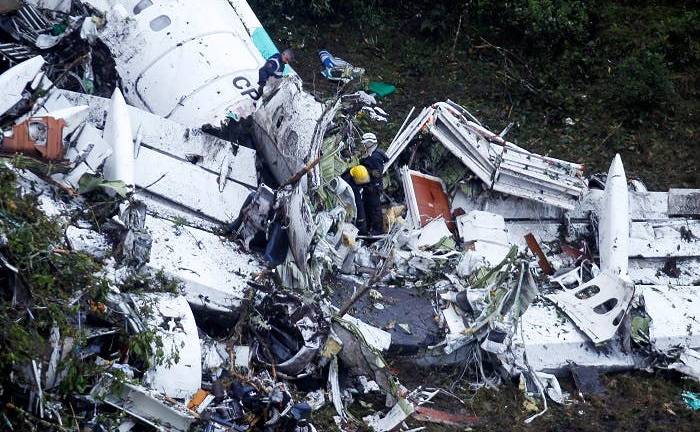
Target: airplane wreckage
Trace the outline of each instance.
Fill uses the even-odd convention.
[[[312,431],[312,411],[332,404],[339,431],[364,423],[375,431],[406,430],[407,418],[468,428],[479,420],[430,408],[431,399],[445,396],[440,389],[403,387],[384,359],[399,359],[418,368],[464,365],[477,386],[493,386],[505,379],[520,379],[528,395],[541,402],[567,403],[556,377],[628,369],[671,368],[700,381],[700,241],[700,190],[649,191],[639,180],[628,181],[620,156],[614,157],[607,175],[585,177],[583,165],[534,154],[486,128],[466,109],[450,101],[438,102],[406,120],[386,150],[384,178],[397,192],[384,195],[385,235],[361,236],[353,222],[358,208],[351,188],[341,176],[364,151],[354,116],[377,105],[375,97],[358,90],[321,103],[305,91],[293,69],[258,95],[257,71],[277,49],[246,2],[235,0],[172,0],[62,1],[38,0],[12,3],[1,14],[1,27],[15,42],[0,43],[0,58],[8,68],[0,77],[1,171],[13,178],[18,199],[28,199],[64,232],[49,245],[53,253],[89,255],[107,288],[99,301],[86,299],[81,287],[72,287],[70,306],[77,317],[47,326],[46,345],[30,358],[15,357],[2,391],[23,420],[31,418],[44,430],[61,429],[71,417],[83,430]],[[4,305],[20,323],[30,323],[40,311],[20,262],[13,261],[12,234],[20,224],[0,212],[0,265]],[[67,400],[55,390],[69,378],[65,365],[73,360],[100,370]],[[386,397],[386,410],[358,420],[347,411],[348,403],[371,392]],[[124,281],[154,276],[175,282],[175,293],[128,291]],[[29,169],[16,154],[51,165],[52,171]],[[151,355],[168,361],[137,362],[137,348]],[[96,215],[95,196],[115,204]],[[144,334],[154,336],[139,346],[127,341]]]

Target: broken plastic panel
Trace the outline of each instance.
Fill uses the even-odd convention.
[[[0,117],[22,100],[23,96],[23,92],[26,87],[39,73],[45,62],[42,56],[36,56],[17,65],[11,68],[0,75]]]
[[[452,229],[453,223],[448,199],[445,186],[441,179],[408,169],[408,167],[401,167],[401,177],[408,210],[408,219],[415,228],[423,227],[433,220],[442,217],[447,223],[448,228]]]

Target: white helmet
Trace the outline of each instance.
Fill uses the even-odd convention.
[[[368,133],[363,134],[362,139],[362,143],[366,146],[368,146],[373,144],[377,144],[378,141],[376,135],[370,132]]]
[[[363,157],[368,157],[377,149],[378,145],[377,136],[373,133],[365,133],[362,137],[362,144],[364,148],[364,152]]]

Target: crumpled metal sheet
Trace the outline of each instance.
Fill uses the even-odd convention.
[[[236,314],[249,288],[248,282],[262,270],[260,262],[254,257],[245,253],[235,243],[222,241],[221,237],[210,232],[187,226],[177,224],[167,220],[149,216],[146,220],[146,227],[153,237],[149,267],[155,271],[162,270],[168,275],[182,281],[188,301],[195,307],[231,314]]]
[[[569,361],[582,366],[594,366],[603,371],[628,370],[636,368],[643,364],[643,358],[636,355],[623,352],[620,342],[614,338],[603,347],[596,347],[591,340],[568,319],[563,319],[555,306],[542,303],[533,303],[522,316],[513,338],[512,351],[501,356],[501,363],[508,368],[515,368],[521,371],[529,369],[528,365],[534,370],[561,376],[569,373]]]
[[[394,394],[393,378],[391,374],[388,370],[385,362],[379,352],[370,347],[362,338],[361,333],[350,323],[339,321],[334,321],[332,325],[333,332],[337,335],[342,342],[342,349],[338,355],[344,366],[348,368],[348,372],[352,375],[357,376],[364,376],[368,375],[375,381],[383,391],[389,394]]]
[[[133,141],[140,144],[135,152],[137,158],[144,147],[163,152],[196,165],[213,174],[219,175],[224,167],[230,168],[225,174],[228,180],[253,188],[257,187],[256,157],[254,149],[246,148],[203,132],[201,128],[187,126],[148,112],[133,106],[127,105]],[[44,107],[36,112],[43,113],[66,107],[81,105],[89,106],[88,124],[100,129],[104,129],[105,114],[109,111],[109,99],[60,89],[54,89],[40,102]]]
[[[137,200],[132,200],[126,207],[120,216],[121,220],[126,225],[127,231],[121,245],[123,259],[126,264],[134,268],[140,268],[150,261],[150,254],[153,241],[150,233],[145,229],[146,213],[146,204]]]
[[[335,113],[336,108],[329,108],[318,102],[309,94],[302,90],[299,77],[290,76],[281,80],[274,94],[264,98],[254,115],[254,134],[257,144],[276,180],[281,184],[303,169],[306,163],[315,159],[318,155],[325,129]]]
[[[309,269],[309,262],[310,248],[316,228],[313,218],[311,210],[307,202],[301,185],[297,184],[290,193],[285,196],[279,196],[280,201],[285,210],[287,226],[287,232],[291,251],[296,265],[305,275]]]
[[[439,102],[424,110],[404,129],[399,133],[388,149],[389,164],[385,164],[385,172],[417,134],[427,129],[446,148],[483,182],[488,189],[533,200],[572,210],[585,189],[583,181],[583,165],[576,164],[531,153],[487,130],[479,123],[466,118],[465,114],[471,116],[466,110],[453,102]]]
[[[102,376],[102,380],[91,390],[91,397],[96,400],[104,402],[160,430],[171,430],[177,432],[187,432],[192,424],[196,421],[196,417],[185,408],[184,404],[180,404],[152,390],[126,382],[121,383],[123,391],[119,393],[111,391],[116,379],[111,375],[107,373]]]
[[[265,364],[274,364],[277,371],[290,378],[294,378],[306,376],[315,370],[316,366],[315,360],[329,331],[329,326],[320,308],[316,304],[303,302],[301,298],[280,292],[262,294],[262,298],[257,300],[255,307],[264,323],[258,331],[259,337],[253,348],[259,361]]]
[[[385,416],[381,412],[374,415],[365,417],[363,419],[370,428],[376,432],[386,432],[394,430],[414,412],[415,408],[414,404],[405,399],[400,399]]]
[[[686,348],[683,349],[675,362],[669,365],[669,369],[672,369],[691,377],[700,383],[700,353],[696,350]]]
[[[618,276],[612,274],[605,270],[589,281],[576,287],[545,296],[552,301],[567,314],[580,329],[595,343],[605,342],[613,338],[622,322],[634,293],[634,284]]]
[[[639,287],[639,295],[643,298],[645,311],[651,319],[649,334],[652,348],[658,353],[667,353],[678,348],[685,348],[696,349],[700,348],[700,324],[697,319],[700,315],[700,302],[698,298],[696,286],[684,286],[655,285]]]
[[[144,382],[150,387],[170,397],[189,400],[201,386],[202,369],[200,345],[197,326],[189,305],[183,296],[168,294],[131,295],[131,300],[135,303],[137,311],[151,310],[142,318],[147,328],[154,331],[157,336],[161,338],[164,362],[147,371],[144,377]]]

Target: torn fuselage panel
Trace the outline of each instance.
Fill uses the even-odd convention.
[[[147,385],[171,398],[189,400],[201,386],[202,369],[200,347],[197,326],[189,305],[183,296],[168,294],[145,294],[139,296],[135,295],[131,296],[139,311],[147,310],[143,317],[146,327],[151,330],[161,339],[163,354],[163,361],[146,372],[144,381]]]
[[[257,144],[276,180],[281,184],[302,170],[307,162],[316,158],[320,150],[321,140],[327,124],[335,113],[334,109],[326,110],[323,104],[318,102],[301,88],[301,81],[296,75],[281,79],[270,95],[263,98],[253,116],[254,124],[254,134]]]
[[[154,270],[162,270],[169,276],[182,281],[188,302],[195,308],[236,315],[241,302],[249,288],[248,281],[252,279],[253,275],[261,271],[260,264],[254,256],[241,252],[234,243],[224,241],[218,236],[209,232],[155,217],[146,217],[146,227],[153,238],[149,267]]]

